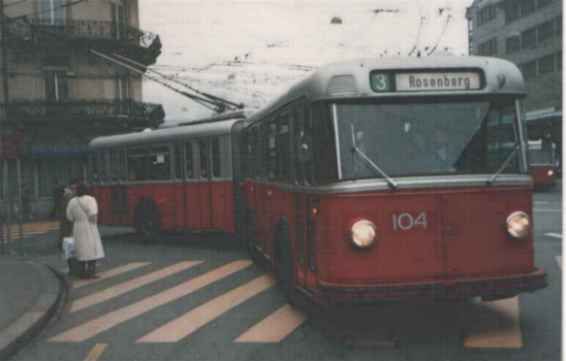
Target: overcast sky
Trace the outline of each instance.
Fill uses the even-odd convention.
[[[199,89],[245,104],[252,109],[259,107],[293,83],[307,75],[310,69],[326,63],[359,57],[372,57],[413,54],[419,49],[422,55],[466,54],[468,45],[465,9],[472,0],[233,0],[140,0],[140,27],[144,30],[159,33],[163,45],[162,54],[154,68],[174,76]],[[168,120],[188,120],[211,114],[210,110],[147,80],[144,85],[144,101],[163,103]],[[342,24],[331,24],[332,17],[340,17]]]

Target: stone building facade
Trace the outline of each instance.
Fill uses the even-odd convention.
[[[514,62],[521,70],[526,82],[528,94],[523,103],[528,125],[528,135],[531,140],[541,140],[549,147],[555,148],[559,160],[561,155],[562,139],[562,0],[475,0],[467,10],[470,54],[503,58]]]
[[[93,51],[105,54],[119,54],[146,66],[155,63],[161,48],[158,35],[139,30],[138,0],[92,0],[88,1],[46,0],[28,0],[9,3],[3,2],[5,20],[2,30],[2,67],[0,71],[0,101],[2,105],[0,116],[0,199],[5,212],[13,214],[23,209],[25,218],[48,216],[54,208],[54,190],[75,178],[86,177],[87,143],[95,136],[125,132],[156,126],[162,123],[165,116],[161,105],[142,102],[142,76],[94,55]]]

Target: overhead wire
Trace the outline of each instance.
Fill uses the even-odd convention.
[[[452,18],[452,14],[448,14],[446,21],[443,28],[440,33],[435,44],[431,49],[426,55],[432,55],[436,50],[445,34],[449,24]]]
[[[408,56],[411,56],[418,48],[418,46],[420,42],[420,38],[422,31],[422,30],[424,23],[425,17],[423,14],[422,8],[421,4],[419,0],[415,0],[417,4],[419,11],[419,16],[420,20],[419,21],[419,25],[414,45],[410,51],[409,50]]]

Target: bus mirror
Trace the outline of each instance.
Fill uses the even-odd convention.
[[[305,135],[303,135],[299,140],[297,146],[297,157],[299,161],[299,162],[304,163],[310,161],[312,158],[312,141],[310,137]]]

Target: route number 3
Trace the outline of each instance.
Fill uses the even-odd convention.
[[[412,214],[406,212],[400,213],[395,213],[392,215],[393,229],[396,231],[407,231],[419,227],[423,229],[427,229],[428,225],[427,213],[423,211],[417,214],[412,215]]]

